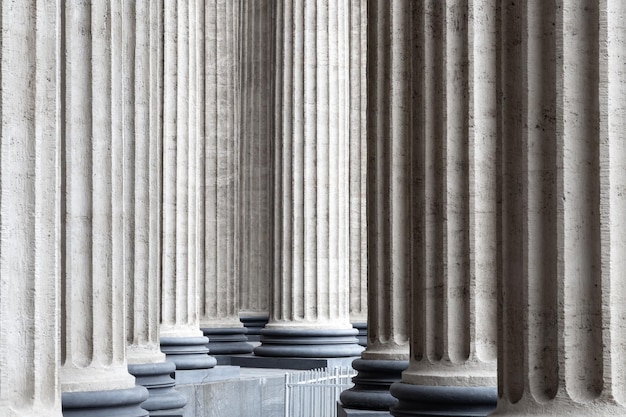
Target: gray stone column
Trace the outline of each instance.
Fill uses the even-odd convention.
[[[391,386],[391,392],[400,402],[391,410],[394,416],[485,415],[496,406],[496,368],[497,278],[500,274],[498,258],[498,177],[496,76],[496,2],[491,0],[468,2],[464,1],[432,2],[396,2],[390,15],[392,39],[405,36],[410,46],[412,89],[397,89],[397,95],[410,97],[411,129],[412,189],[410,195],[411,223],[407,226],[414,232],[412,254],[412,325],[410,366],[403,374],[402,381]],[[405,79],[409,65],[406,60],[391,68],[391,78]]]
[[[556,4],[534,1],[526,5],[503,3],[501,12],[502,32],[502,95],[508,97],[502,108],[502,281],[498,297],[502,306],[499,327],[499,395],[496,415],[513,416],[561,415],[568,416],[616,416],[626,414],[625,343],[626,337],[624,276],[626,217],[626,198],[624,194],[626,166],[625,128],[626,84],[624,79],[626,35],[624,24],[626,6],[623,2],[585,3],[565,1]]]
[[[163,26],[162,4],[158,1],[125,3],[124,26],[122,81],[123,85],[123,131],[124,141],[123,158],[124,268],[127,306],[126,327],[127,358],[129,372],[136,377],[136,383],[148,388],[150,396],[141,406],[153,416],[182,416],[182,408],[188,401],[173,389],[175,382],[170,376],[176,370],[175,363],[166,361],[159,344],[159,304],[161,213],[161,162],[162,142],[160,133],[162,120],[161,113],[162,101],[159,94],[159,89],[162,72],[161,58],[163,52],[161,39]]]
[[[356,331],[349,322],[349,206],[348,198],[349,182],[348,76],[349,62],[348,44],[347,1],[296,2],[285,0],[277,4],[276,107],[274,157],[275,238],[274,269],[269,323],[262,332],[261,344],[254,353],[261,356],[338,357],[358,355],[362,349],[357,343]]]
[[[237,108],[238,80],[239,49],[237,41],[240,17],[240,3],[229,0],[211,0],[206,3],[206,21],[206,26],[196,25],[197,38],[206,38],[198,50],[198,67],[201,78],[195,89],[198,93],[196,104],[200,113],[196,121],[199,129],[203,129],[204,135],[198,137],[207,139],[197,143],[204,156],[197,161],[199,180],[204,186],[198,188],[199,230],[203,230],[197,250],[197,266],[199,281],[200,311],[200,324],[205,336],[209,337],[209,351],[215,355],[252,353],[252,348],[245,335],[247,331],[239,319],[238,250],[242,237],[238,223],[239,215],[238,187],[239,151]]]
[[[349,209],[350,223],[349,236],[350,241],[349,260],[350,287],[349,295],[350,319],[354,327],[359,330],[358,338],[360,346],[366,346],[367,334],[367,241],[366,208],[367,149],[366,142],[366,102],[367,98],[366,79],[367,25],[367,0],[350,0],[349,21],[350,35],[349,62],[350,95],[349,110],[349,159],[350,163],[349,174],[350,179],[349,190]]]
[[[197,15],[194,2],[180,0],[164,2],[164,77],[163,98],[163,234],[161,293],[161,320],[160,335],[161,349],[177,367],[177,382],[188,382],[199,381],[205,378],[209,369],[215,366],[216,359],[208,355],[207,339],[200,330],[198,312],[198,279],[196,265],[197,235],[197,179],[196,172],[198,135],[195,122],[196,78],[195,56],[196,36],[195,30]]]
[[[61,416],[61,394],[59,382],[59,266],[58,187],[59,181],[58,150],[58,53],[56,34],[59,27],[59,11],[55,2],[12,2],[0,1],[2,21],[12,23],[10,30],[3,30],[0,51],[0,101],[1,105],[0,156],[0,311],[0,415],[8,417],[29,416]]]
[[[135,378],[128,373],[125,352],[125,310],[123,257],[122,180],[124,140],[122,130],[122,20],[128,17],[118,1],[108,4],[102,1],[90,3],[65,2],[62,52],[65,62],[61,70],[64,86],[62,90],[61,169],[62,174],[61,225],[61,377],[63,416],[111,415],[146,416],[147,412],[138,406],[149,396],[145,387],[135,387]]]
[[[368,339],[367,348],[352,365],[359,373],[354,379],[354,387],[341,393],[341,403],[346,409],[386,410],[398,402],[389,392],[390,384],[400,381],[402,371],[407,368],[409,356],[409,300],[411,280],[411,228],[407,227],[410,222],[411,201],[409,195],[411,181],[410,136],[410,114],[409,51],[407,47],[408,30],[400,33],[402,21],[394,20],[390,10],[398,6],[387,1],[369,2],[367,52],[369,80],[367,87],[367,213]]]
[[[259,0],[251,2],[244,2],[242,6],[241,75],[240,151],[239,200],[240,225],[239,258],[239,298],[240,318],[248,330],[247,336],[250,341],[259,341],[260,331],[269,320],[269,307],[270,285],[273,267],[273,215],[272,162],[271,143],[273,135],[274,96],[274,22],[275,0]]]

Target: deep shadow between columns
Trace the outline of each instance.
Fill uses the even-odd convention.
[[[141,406],[149,412],[150,417],[183,417],[183,407],[187,404],[187,399],[175,389],[175,380],[172,378],[177,366],[172,362],[166,361],[158,363],[138,364],[128,365],[129,373],[136,377],[136,384],[141,385],[148,389],[149,397]]]
[[[261,331],[261,345],[254,349],[254,354],[258,356],[281,357],[322,358],[330,358],[359,356],[364,349],[358,343],[356,336],[358,332],[355,328],[345,329],[288,329],[266,328]]]
[[[160,340],[161,351],[166,354],[167,360],[172,362],[176,365],[176,370],[212,369],[217,363],[216,359],[208,355],[209,351],[207,347],[208,342],[208,338],[204,337],[162,337]]]
[[[355,386],[340,393],[340,400],[343,407],[347,408],[365,410],[387,410],[398,403],[398,400],[391,395],[389,391],[391,384],[401,381],[402,372],[408,367],[409,362],[406,360],[382,360],[356,359],[352,364],[353,368],[359,372],[352,380]]]
[[[398,399],[398,404],[391,408],[391,414],[396,417],[427,416],[437,417],[444,416],[466,417],[486,416],[496,408],[497,396],[497,387],[468,387],[446,386],[428,386],[416,385],[399,382],[391,385],[390,391],[393,396]]]
[[[362,347],[367,347],[367,323],[365,322],[355,322],[351,324],[358,332],[357,337],[359,345],[364,346]]]
[[[64,417],[107,417],[111,416],[122,417],[146,417],[150,414],[140,406],[148,397],[148,390],[142,386],[137,386],[132,388],[115,390],[99,391],[69,392],[62,393],[62,412]]]
[[[253,345],[249,344],[246,336],[247,330],[243,325],[242,327],[220,328],[201,328],[205,336],[208,337],[208,345],[209,353],[213,355],[221,355],[244,354],[252,353],[253,349]]]
[[[269,315],[252,315],[242,314],[240,316],[240,320],[248,331],[246,335],[249,342],[253,342],[260,341],[261,331],[269,321]]]

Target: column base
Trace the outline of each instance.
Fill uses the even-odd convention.
[[[247,315],[241,315],[240,320],[248,331],[247,336],[248,341],[253,342],[260,341],[261,335],[261,331],[269,321],[269,315],[261,315],[257,316]]]
[[[261,345],[254,349],[254,354],[258,356],[314,358],[325,358],[359,356],[364,349],[358,342],[356,338],[357,330],[353,328],[349,329],[288,329],[266,328],[261,331]]]
[[[356,323],[352,323],[353,327],[358,331],[357,337],[359,345],[364,346],[362,347],[367,347],[367,323],[361,322],[354,322]]]
[[[148,417],[148,412],[140,406],[148,397],[148,390],[140,385],[135,387],[126,389],[99,391],[90,391],[66,392],[62,393],[62,411],[64,417],[107,417],[111,416],[122,417]]]
[[[392,417],[389,411],[379,410],[364,410],[348,408],[344,406],[338,401],[337,412],[337,417]]]
[[[401,381],[402,373],[408,366],[408,361],[394,360],[374,360],[358,359],[353,362],[352,367],[359,372],[353,379],[355,385],[351,388],[342,392],[340,396],[340,401],[344,407],[353,409],[376,410],[387,410],[398,403],[398,400],[391,395],[389,391],[391,384]]]
[[[390,391],[393,396],[398,399],[398,404],[391,408],[391,415],[398,417],[423,416],[439,417],[444,416],[465,416],[469,417],[484,416],[495,410],[497,399],[497,389],[493,387],[468,387],[446,386],[428,386],[408,384],[400,382],[392,384]]]
[[[174,389],[175,381],[172,377],[176,369],[175,363],[166,361],[167,362],[140,364],[128,365],[128,370],[136,379],[136,383],[143,386],[148,389],[149,397],[141,406],[149,412],[150,417],[183,417],[183,407],[187,404],[187,399]]]
[[[213,355],[227,355],[252,353],[253,349],[253,345],[249,344],[246,336],[247,330],[245,327],[237,327],[235,328],[201,328],[204,334],[209,340],[208,345],[209,353]]]
[[[216,359],[208,355],[209,350],[207,349],[208,338],[204,337],[162,337],[160,340],[161,351],[166,354],[167,360],[174,363],[177,370],[184,370],[207,369],[213,368],[217,363]]]

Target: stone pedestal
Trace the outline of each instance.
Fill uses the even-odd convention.
[[[164,2],[164,43],[163,172],[163,230],[160,339],[161,349],[176,366],[177,378],[189,369],[201,381],[216,363],[216,359],[208,355],[207,340],[200,329],[198,317],[198,275],[197,262],[198,239],[204,239],[203,228],[198,229],[198,203],[197,196],[198,178],[197,163],[201,154],[198,143],[202,142],[198,126],[197,90],[198,68],[196,64],[197,51],[203,43],[198,36],[203,26],[200,12],[192,7],[196,3],[181,2]]]
[[[349,189],[348,163],[349,137],[347,126],[348,66],[347,0],[318,4],[293,4],[289,1],[278,1],[276,16],[278,46],[276,56],[277,80],[274,168],[275,225],[274,240],[274,273],[271,298],[270,321],[262,332],[261,345],[255,349],[255,354],[263,356],[349,357],[358,355],[362,351],[349,320],[349,206],[345,190]]]
[[[528,7],[510,3],[502,7],[502,87],[507,99],[502,108],[503,147],[502,190],[502,281],[498,297],[500,306],[498,366],[499,370],[497,416],[616,416],[626,414],[626,386],[624,377],[626,326],[624,279],[626,212],[625,182],[626,150],[624,143],[626,88],[624,80],[626,33],[623,23],[626,6],[621,2],[583,4],[569,2],[559,5],[533,1]]]
[[[2,1],[0,12],[3,24],[2,41],[0,48],[0,101],[1,105],[0,174],[0,415],[8,417],[61,416],[59,376],[59,287],[58,251],[59,227],[58,223],[59,173],[57,157],[61,139],[57,136],[58,108],[57,94],[59,83],[57,70],[59,66],[55,35],[60,26],[56,2],[21,2],[10,4]]]
[[[61,271],[62,287],[61,322],[61,371],[62,403],[64,415],[96,416],[101,415],[147,416],[147,412],[138,405],[148,397],[147,389],[135,386],[135,378],[128,373],[125,354],[124,261],[123,210],[123,170],[124,144],[122,128],[123,85],[120,76],[123,72],[123,22],[129,18],[128,9],[122,9],[119,1],[109,5],[99,1],[91,3],[68,3],[64,5],[64,39],[60,56],[65,58],[62,74],[64,81],[62,113],[64,117],[62,149],[60,154],[63,178],[61,182]]]
[[[484,416],[496,406],[496,367],[497,277],[501,276],[498,267],[498,135],[496,89],[496,2],[430,1],[425,2],[393,1],[393,7],[386,6],[376,14],[384,25],[390,25],[384,35],[393,34],[390,41],[383,37],[378,50],[392,50],[391,55],[401,57],[390,65],[391,100],[410,112],[408,135],[412,138],[408,151],[412,175],[410,196],[411,220],[405,227],[412,231],[411,272],[413,279],[411,292],[412,324],[410,365],[402,376],[402,382],[392,385],[391,392],[400,402],[390,410],[393,416]],[[394,126],[401,119],[392,115],[386,119]],[[408,88],[398,88],[404,81],[409,83]],[[378,60],[377,68],[386,66]]]

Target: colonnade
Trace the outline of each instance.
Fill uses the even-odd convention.
[[[181,415],[187,399],[176,391],[176,383],[198,384],[210,377],[221,355],[239,354],[274,357],[355,357],[355,386],[340,395],[345,412],[372,410],[397,416],[460,415],[624,415],[624,264],[626,257],[625,130],[626,7],[618,0],[590,4],[573,0],[513,2],[490,0],[289,0],[271,1],[221,0],[50,2],[34,1],[1,2],[0,87],[0,414],[9,416],[150,415]],[[367,320],[367,343],[356,338]]]

